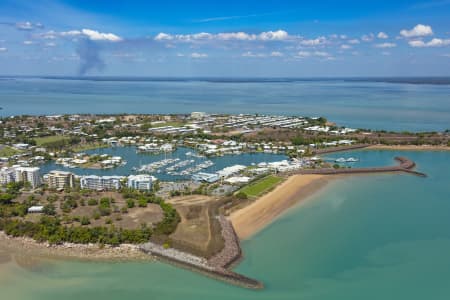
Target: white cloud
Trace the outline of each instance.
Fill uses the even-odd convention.
[[[51,31],[38,35],[42,38],[47,39],[55,39],[58,37],[84,37],[94,41],[105,41],[116,42],[124,40],[119,36],[115,34],[111,33],[103,33],[95,30],[89,29],[83,29],[81,30],[74,30],[59,32]]]
[[[52,30],[44,33],[42,33],[36,36],[44,39],[56,39],[58,35],[59,35],[61,34],[56,32]]]
[[[226,41],[230,40],[247,41],[281,41],[291,39],[293,38],[286,31],[282,30],[275,31],[262,32],[259,34],[251,34],[244,32],[235,32],[217,33],[215,34],[204,32],[193,34],[180,34],[174,35],[166,33],[160,33],[156,35],[154,39],[157,41],[172,40],[186,42],[210,40],[217,40]]]
[[[249,34],[244,32],[233,32],[229,33],[219,33],[215,35],[214,34],[214,39],[221,40],[256,40],[257,38],[257,36],[253,34]]]
[[[307,51],[299,51],[296,55],[296,57],[303,58],[309,57],[311,56],[311,52]]]
[[[420,48],[431,47],[441,47],[450,45],[450,39],[446,39],[434,38],[428,42],[425,42],[421,40],[417,40],[409,41],[409,45],[412,47]]]
[[[203,58],[207,58],[208,56],[208,55],[204,53],[199,53],[195,52],[191,54],[191,58],[197,58],[195,59]]]
[[[23,41],[23,44],[26,45],[32,45],[33,43],[33,41],[27,40]]]
[[[315,39],[309,39],[300,41],[300,44],[303,46],[316,46],[321,45],[326,43],[327,41],[325,37],[319,37]]]
[[[380,53],[384,56],[389,56],[392,54],[388,51],[384,51]]]
[[[27,21],[28,22],[22,22],[16,23],[16,28],[22,30],[32,30],[34,28],[32,23]]]
[[[357,39],[352,39],[347,42],[350,44],[360,44],[360,41]]]
[[[48,47],[52,47],[56,46],[56,43],[52,42],[49,42],[44,45]]]
[[[369,34],[365,35],[364,34],[361,38],[362,41],[366,42],[370,42],[374,40],[374,34],[372,33]]]
[[[7,52],[8,49],[5,47],[0,47],[0,52]]]
[[[267,56],[266,54],[260,53],[254,53],[250,51],[246,52],[241,55],[244,57],[249,57],[262,58]]]
[[[383,32],[379,32],[377,36],[379,39],[386,39],[390,37],[385,33]]]
[[[279,30],[277,31],[273,31],[263,32],[259,35],[259,39],[264,40],[262,41],[273,40],[285,40],[289,38],[289,36],[287,32],[283,30]]]
[[[73,30],[69,31],[63,32],[58,33],[62,36],[77,36],[82,34],[82,32],[78,30]],[[52,32],[50,32],[50,36],[52,36]]]
[[[322,57],[330,57],[331,55],[329,53],[321,51],[316,51],[312,54],[315,56]]]
[[[165,33],[159,33],[154,39],[158,41],[167,40],[173,40],[173,36]]]
[[[400,34],[404,37],[408,38],[421,37],[433,35],[433,31],[431,27],[431,26],[421,24],[417,24],[413,29],[409,30],[404,29],[400,31]]]
[[[312,52],[308,51],[300,51],[294,56],[298,58],[317,57],[329,59],[333,59],[333,56],[328,53],[329,52],[320,51],[316,51]]]
[[[274,52],[271,52],[270,56],[273,57],[282,57],[285,55],[281,52],[277,51],[272,51]]]
[[[83,34],[89,38],[89,39],[97,41],[110,41],[115,42],[120,41],[123,39],[122,38],[112,33],[102,33],[94,30],[88,29],[82,29],[82,34]]]
[[[387,42],[386,43],[382,43],[378,44],[375,45],[376,48],[393,48],[397,46],[395,43],[391,43]]]
[[[352,46],[345,44],[343,44],[343,46],[342,44],[340,48],[344,50],[347,50],[352,48]]]

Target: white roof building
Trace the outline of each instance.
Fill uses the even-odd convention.
[[[221,177],[228,177],[232,175],[236,174],[246,169],[246,166],[240,165],[235,165],[233,166],[227,167],[217,172],[217,174]]]
[[[153,178],[153,176],[145,174],[140,174],[138,175],[132,175],[128,176],[127,186],[134,189],[141,190],[151,190],[152,186]]]
[[[42,213],[44,208],[44,206],[31,206],[28,210],[27,209],[28,213]]]

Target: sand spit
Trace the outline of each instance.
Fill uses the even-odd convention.
[[[325,175],[293,175],[269,193],[263,196],[249,205],[239,210],[232,213],[229,217],[239,238],[244,239],[248,238],[269,224],[289,208],[300,202],[321,188],[325,186],[328,181]]]

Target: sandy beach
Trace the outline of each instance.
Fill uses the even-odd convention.
[[[234,227],[236,232],[240,239],[245,239],[258,232],[273,221],[289,208],[305,199],[321,188],[324,187],[331,177],[326,175],[293,175],[269,193],[263,196],[249,205],[239,210],[232,213],[229,218]]]
[[[441,145],[437,146],[433,145],[374,145],[366,148],[364,149],[371,150],[389,150],[408,151],[450,151],[450,147]]]

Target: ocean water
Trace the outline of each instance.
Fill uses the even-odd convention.
[[[36,115],[83,113],[187,113],[194,111],[204,111],[214,113],[251,113],[314,116],[323,116],[342,125],[359,128],[418,131],[439,131],[450,129],[450,85],[415,84],[398,82],[392,82],[329,80],[279,80],[275,81],[259,80],[248,81],[224,80],[135,80],[92,80],[25,78],[0,79],[0,116],[7,116],[25,114]]]
[[[376,160],[382,163],[392,161],[393,156],[402,155],[417,161],[419,170],[428,174],[427,179],[408,175],[372,175],[342,178],[333,182],[250,239],[243,243],[245,258],[236,270],[244,274],[262,280],[266,286],[265,290],[253,291],[228,285],[191,272],[160,263],[95,263],[48,261],[35,261],[29,257],[18,257],[0,252],[0,283],[1,299],[31,299],[35,300],[78,299],[112,300],[117,299],[289,299],[344,299],[349,300],[372,299],[445,300],[450,298],[450,152],[425,152],[365,151],[355,155]]]

